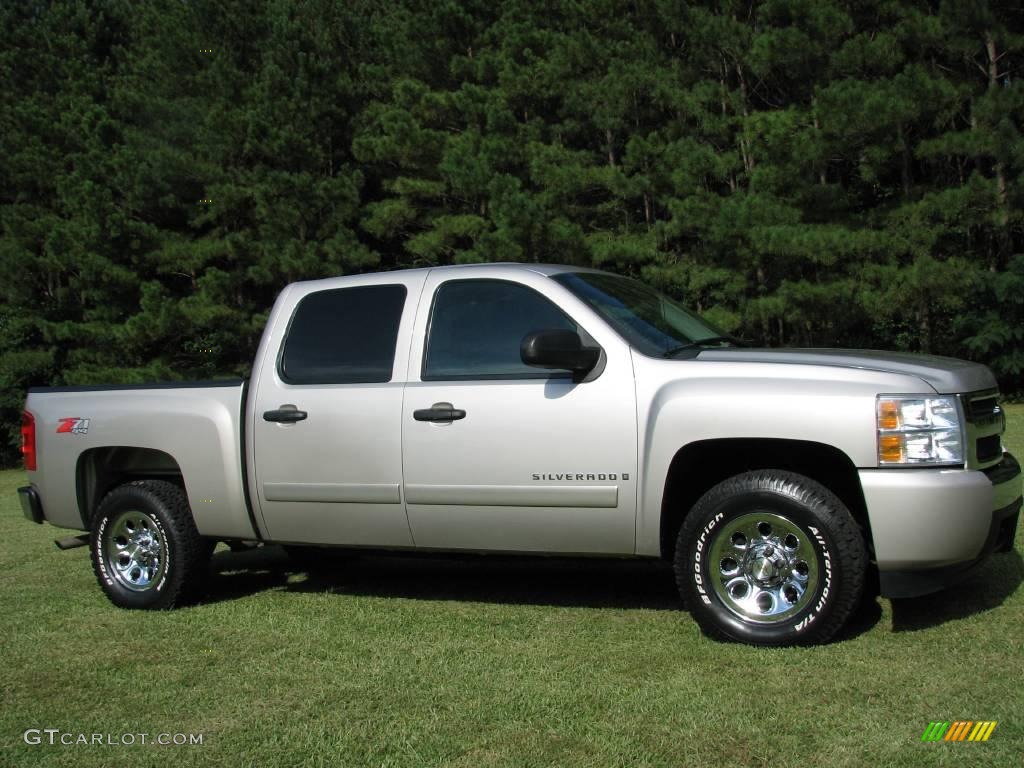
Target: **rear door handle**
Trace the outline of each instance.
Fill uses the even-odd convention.
[[[307,411],[298,410],[295,405],[287,404],[275,410],[268,410],[263,413],[263,419],[268,422],[285,423],[292,423],[304,420],[308,417]]]
[[[466,411],[454,408],[451,403],[435,403],[431,408],[415,410],[413,414],[414,419],[418,421],[441,422],[450,422],[456,420],[460,420],[466,417]]]

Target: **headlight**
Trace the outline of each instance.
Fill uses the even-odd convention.
[[[878,461],[880,465],[941,465],[962,464],[964,460],[963,439],[959,410],[955,397],[935,397],[882,395],[878,397],[876,414],[877,430]]]

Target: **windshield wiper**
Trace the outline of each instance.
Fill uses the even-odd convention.
[[[735,346],[742,346],[742,343],[734,337],[728,336],[714,336],[694,341],[690,343],[672,348],[663,353],[663,358],[670,358],[683,351],[721,342],[727,342]]]

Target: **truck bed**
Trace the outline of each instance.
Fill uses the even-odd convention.
[[[38,468],[28,476],[45,502],[44,513],[47,522],[60,527],[86,530],[88,513],[127,470],[152,476],[181,475],[199,532],[206,536],[233,538],[257,537],[246,497],[241,435],[247,384],[240,380],[110,386],[81,386],[30,388],[26,409],[35,418]]]

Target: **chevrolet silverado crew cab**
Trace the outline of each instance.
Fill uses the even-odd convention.
[[[31,485],[18,490],[28,519],[86,532],[98,583],[115,605],[131,608],[169,609],[195,596],[215,541],[334,547],[666,558],[673,563],[678,591],[707,634],[762,645],[822,643],[843,627],[869,583],[893,598],[940,590],[992,552],[1011,550],[1021,503],[1020,465],[1001,446],[1005,420],[992,373],[982,365],[946,358],[862,351],[745,348],[642,282],[598,271],[567,267],[509,264],[445,267],[352,276],[291,284],[280,295],[268,320],[249,381],[30,389],[23,421],[23,450]]]

